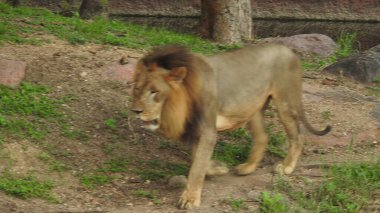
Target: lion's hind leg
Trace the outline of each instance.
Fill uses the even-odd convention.
[[[288,138],[289,145],[288,149],[288,153],[284,160],[276,166],[275,171],[281,174],[289,174],[293,172],[296,166],[299,157],[302,152],[304,141],[304,137],[301,132],[299,123],[297,119],[297,112],[292,110],[293,108],[289,106],[289,103],[283,102],[277,104],[278,112],[279,117],[286,131]]]
[[[268,142],[268,137],[266,133],[265,132],[264,120],[262,111],[258,111],[252,118],[247,127],[251,133],[252,135],[253,140],[255,141],[254,145],[251,149],[250,155],[245,163],[239,165],[235,168],[238,175],[246,175],[251,173],[255,171],[258,165],[262,159],[266,149]]]

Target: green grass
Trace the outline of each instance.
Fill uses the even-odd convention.
[[[89,138],[89,137],[85,132],[85,131],[79,128],[75,128],[71,126],[69,126],[65,123],[60,123],[61,131],[62,136],[75,140],[83,141],[87,141]]]
[[[138,175],[144,180],[147,180],[156,181],[167,177],[181,175],[187,175],[189,169],[188,165],[179,163],[175,163],[167,162],[157,159],[158,160],[140,161],[141,165],[139,169],[134,169],[133,172]]]
[[[248,157],[250,153],[251,147],[251,136],[244,128],[240,128],[226,134],[231,138],[218,142],[214,150],[213,159],[223,162],[230,166],[235,166],[239,164],[244,163]],[[282,132],[274,132],[271,127],[268,127],[266,131],[269,136],[269,141],[267,149],[269,153],[282,158],[285,157],[286,153],[283,149],[287,139],[285,134]]]
[[[93,189],[97,187],[97,186],[101,186],[109,183],[113,180],[112,179],[110,176],[100,173],[96,173],[94,174],[84,175],[80,178],[80,182],[86,187],[90,189]]]
[[[112,130],[116,130],[117,126],[117,121],[113,118],[112,118],[105,120],[104,123],[106,126],[108,128]]]
[[[69,170],[69,167],[65,164],[55,159],[49,154],[47,152],[43,152],[39,154],[38,157],[40,160],[45,162],[49,165],[49,169],[50,171],[63,172]]]
[[[230,199],[229,198],[228,203],[231,207],[234,212],[239,212],[243,209],[247,207],[246,200],[242,198],[237,198],[239,199]]]
[[[0,177],[0,190],[4,191],[6,194],[14,196],[20,198],[24,199],[33,198],[39,198],[48,200],[54,202],[56,200],[52,194],[51,191],[54,186],[52,182],[48,181],[39,181],[36,177],[32,176],[22,177],[17,177],[8,173],[3,173]]]
[[[377,78],[374,78],[372,83],[374,83],[370,86],[365,87],[368,89],[369,94],[377,97],[380,97],[380,77],[375,77]]]
[[[99,168],[94,172],[90,174],[83,174],[80,179],[80,182],[86,187],[90,189],[93,189],[99,186],[101,186],[110,183],[114,178],[115,180],[116,176],[113,176],[112,173],[120,173],[127,172],[129,171],[129,167],[130,161],[126,159],[122,158],[117,158],[106,161],[103,166]]]
[[[124,46],[137,49],[149,49],[152,47],[169,44],[181,44],[191,48],[194,51],[207,54],[213,53],[237,47],[217,44],[201,39],[197,36],[175,33],[165,29],[151,28],[146,27],[115,20],[108,20],[100,18],[93,20],[83,20],[78,17],[63,17],[43,9],[37,9],[25,7],[20,7],[14,8],[0,2],[0,42],[25,43],[37,44],[49,42],[39,38],[41,37],[37,32],[43,32],[54,35],[61,39],[66,40],[73,44],[96,43]]]
[[[159,205],[163,202],[158,198],[157,191],[151,191],[153,192],[142,190],[134,190],[133,192],[132,190],[132,195],[137,196],[135,197],[149,198],[155,205]]]
[[[305,209],[311,210],[315,212],[332,212],[330,213],[347,212],[352,213],[361,211],[373,200],[374,193],[380,189],[380,159],[375,162],[367,163],[348,163],[344,165],[336,166],[331,167],[327,172],[327,178],[325,178],[323,182],[313,184],[307,183],[305,188],[301,190],[288,181],[282,180],[278,181],[277,185],[279,189],[287,193],[289,197],[296,201],[298,205]]]
[[[269,126],[267,129],[267,132],[269,136],[269,141],[267,149],[269,153],[273,154],[275,156],[279,156],[277,157],[283,158],[286,156],[287,152],[283,149],[286,143],[287,139],[287,138],[286,134],[282,131],[277,132],[273,131]]]
[[[322,118],[327,121],[327,120],[331,120],[332,115],[333,116],[331,112],[329,111],[323,111],[322,113],[321,111]]]
[[[245,162],[249,155],[251,147],[251,143],[248,141],[243,141],[239,143],[233,143],[221,141],[216,145],[215,151],[214,149],[213,159],[223,162],[230,166],[235,166],[244,162]]]
[[[287,203],[282,195],[278,193],[275,193],[273,194],[269,192],[263,192],[261,196],[260,205],[260,212],[267,213],[275,213],[288,212],[289,208]]]
[[[0,142],[2,138],[18,138],[31,139],[38,142],[43,141],[47,135],[55,128],[60,129],[62,135],[69,138],[85,141],[89,137],[81,130],[68,125],[65,117],[60,108],[61,104],[66,103],[73,100],[73,99],[67,96],[57,98],[51,97],[51,93],[49,88],[43,85],[26,82],[22,82],[19,88],[14,89],[3,86],[0,86]]]
[[[98,171],[109,172],[115,172],[113,173],[122,172],[128,172],[129,170],[129,168],[130,160],[125,159],[121,158],[119,159],[112,159],[108,161],[105,162],[103,167],[99,169],[98,170]]]
[[[63,117],[58,109],[61,102],[60,100],[51,98],[49,96],[49,91],[45,86],[23,82],[18,89],[11,89],[0,85],[0,135],[4,136],[9,136],[25,138],[30,138],[37,141],[43,140],[48,132],[47,124],[58,120]]]
[[[324,59],[322,59],[318,58],[311,61],[305,60],[307,61],[302,61],[302,65],[305,71],[312,71],[321,70],[329,65],[334,63],[338,61],[337,60],[348,57],[357,51],[354,46],[356,39],[357,34],[355,32],[351,33],[347,33],[340,35],[340,36],[337,40],[337,44],[338,48],[334,54]]]

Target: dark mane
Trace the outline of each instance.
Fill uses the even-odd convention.
[[[153,64],[157,64],[157,66],[161,67],[168,70],[172,70],[174,68],[181,67],[185,67],[189,70],[193,70],[193,56],[190,51],[186,48],[182,46],[178,45],[169,45],[171,46],[166,46],[155,48],[143,58],[142,59],[144,65],[148,67],[149,65]]]

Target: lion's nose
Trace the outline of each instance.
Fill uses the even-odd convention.
[[[139,109],[131,109],[131,111],[137,114],[139,114],[143,112],[143,110]]]

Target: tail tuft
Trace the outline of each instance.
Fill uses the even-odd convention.
[[[328,134],[331,130],[333,128],[329,125],[327,125],[324,130],[320,131],[318,131],[312,132],[316,135],[321,136]]]

